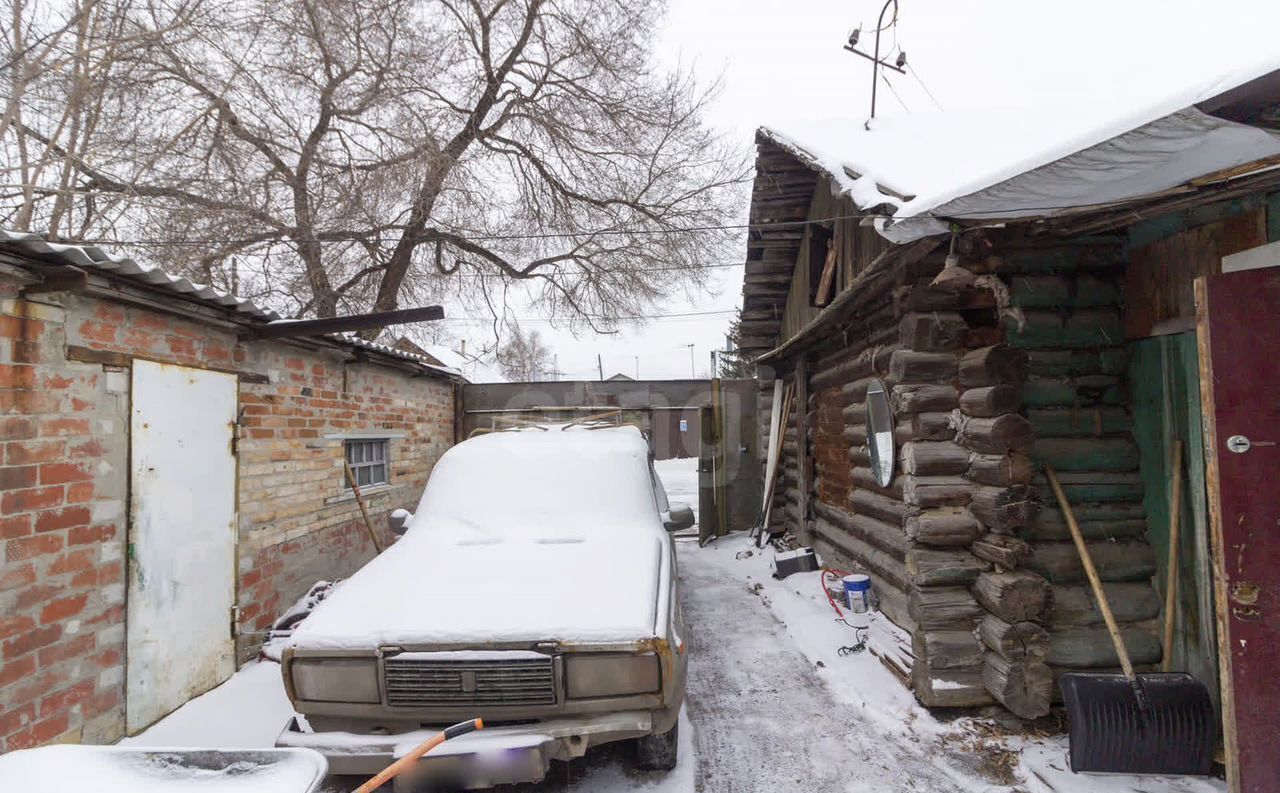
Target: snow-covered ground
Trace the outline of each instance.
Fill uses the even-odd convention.
[[[886,791],[990,793],[1218,793],[1226,787],[1210,779],[1074,775],[1067,769],[1065,737],[1029,738],[1004,736],[991,722],[966,717],[943,723],[917,704],[907,690],[870,651],[841,655],[840,648],[856,644],[855,630],[836,621],[822,591],[818,573],[798,574],[779,582],[770,576],[769,553],[753,549],[743,535],[733,535],[701,548],[689,540],[679,544],[683,606],[691,637],[687,706],[681,720],[680,763],[669,775],[632,772],[625,747],[605,747],[570,765],[556,764],[543,784],[518,788],[529,793],[560,791],[679,793],[726,791],[742,793],[800,790],[882,793]],[[223,686],[195,700],[133,740],[136,745],[270,746],[291,714],[274,662],[248,665]],[[696,459],[658,462],[670,499],[697,505]],[[349,791],[361,780],[334,779],[326,790]]]

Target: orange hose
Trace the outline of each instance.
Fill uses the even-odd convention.
[[[353,793],[370,793],[395,777],[419,760],[428,752],[451,737],[475,730],[483,729],[483,720],[479,718],[453,726],[435,734],[357,788]]]
[[[849,574],[849,572],[834,568],[824,567],[820,579],[820,584],[829,603],[837,615],[838,619],[843,619],[844,615],[833,599],[830,591],[826,585],[826,576],[829,574],[833,575],[840,579]]]

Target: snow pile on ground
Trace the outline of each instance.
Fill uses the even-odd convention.
[[[265,661],[248,664],[221,686],[189,702],[137,736],[122,740],[120,744],[141,747],[165,747],[196,746],[206,748],[241,748],[272,747],[294,711],[284,691],[280,665],[274,662]]]
[[[0,755],[0,778],[6,790],[36,793],[235,793],[306,793],[323,775],[324,763],[320,756],[307,752],[293,751],[217,759],[206,756],[191,758],[178,751],[123,750],[107,747],[58,745]]]
[[[871,652],[840,652],[856,644],[863,634],[837,620],[825,596],[820,572],[794,574],[781,581],[774,579],[770,567],[773,549],[757,550],[740,534],[718,540],[700,552],[725,575],[740,579],[785,626],[797,649],[817,667],[817,673],[837,698],[853,709],[852,717],[887,739],[923,745],[932,764],[961,789],[976,791],[1025,790],[1035,793],[1221,793],[1226,787],[1217,780],[1182,777],[1141,777],[1121,775],[1077,775],[1068,770],[1066,736],[1032,737],[1008,734],[992,721],[968,716],[943,723],[918,703],[903,683]],[[864,619],[874,642],[876,636],[902,632],[880,615],[852,616],[848,621],[858,626]]]

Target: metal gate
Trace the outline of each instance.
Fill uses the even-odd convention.
[[[126,726],[131,735],[229,677],[234,672],[234,642],[231,629],[236,564],[236,465],[232,447],[237,403],[237,379],[234,375],[135,360],[132,369],[130,440],[130,521],[128,543],[129,574],[127,603]]]

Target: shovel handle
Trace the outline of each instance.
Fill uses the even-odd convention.
[[[483,721],[478,718],[453,725],[427,739],[356,789],[353,793],[371,793],[421,759],[427,752],[449,739],[483,728]]]
[[[1044,470],[1050,485],[1061,508],[1097,602],[1117,652],[1124,675],[1134,687],[1140,703],[1145,701],[1145,693],[1141,690],[1116,620],[1107,600],[1101,581],[1069,502],[1051,466],[1045,464]]]

